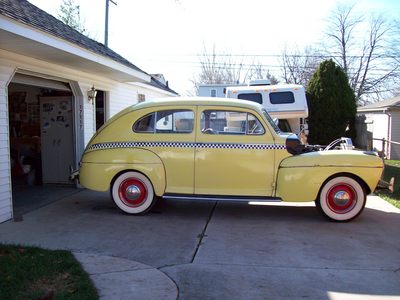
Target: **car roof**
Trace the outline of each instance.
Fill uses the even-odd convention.
[[[180,105],[195,106],[212,106],[216,105],[221,106],[236,107],[240,107],[258,110],[263,107],[259,104],[251,101],[245,100],[225,98],[209,97],[167,97],[163,98],[159,98],[139,103],[134,105],[129,108],[131,110],[136,110],[146,108],[165,106],[176,106]]]

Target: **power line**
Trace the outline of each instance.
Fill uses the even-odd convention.
[[[185,55],[187,56],[208,57],[263,57],[274,57],[274,58],[278,57],[280,58],[284,56],[288,57],[297,58],[341,58],[343,57],[339,55],[317,54],[312,55],[296,54],[223,54],[217,53],[219,54],[207,54]],[[397,55],[379,55],[378,54],[379,58],[384,58],[397,59],[400,57]],[[366,57],[366,55],[346,55],[347,58],[362,58]]]

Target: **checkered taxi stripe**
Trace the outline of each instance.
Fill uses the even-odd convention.
[[[247,144],[225,143],[200,143],[178,142],[111,142],[109,143],[100,143],[91,145],[88,149],[89,150],[114,149],[115,148],[145,148],[152,147],[187,148],[201,148],[224,149],[246,149],[269,150],[285,150],[287,146],[280,144]]]

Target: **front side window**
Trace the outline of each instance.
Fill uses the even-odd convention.
[[[201,120],[201,131],[205,134],[217,134],[246,135],[264,134],[264,128],[261,123],[254,115],[244,112],[211,110],[207,110],[202,113]]]
[[[191,133],[193,130],[194,119],[194,115],[193,111],[187,110],[164,110],[151,113],[139,119],[133,126],[133,131],[139,133]]]
[[[281,133],[281,130],[280,129],[268,113],[264,108],[262,111],[264,116],[267,120],[268,122],[274,130],[277,133]]]

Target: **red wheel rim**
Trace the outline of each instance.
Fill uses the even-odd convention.
[[[357,202],[357,194],[353,187],[345,183],[339,183],[330,188],[327,194],[327,204],[330,210],[336,213],[341,214],[345,214],[353,209]]]
[[[125,179],[119,186],[118,191],[119,197],[124,204],[130,207],[137,207],[143,204],[147,197],[147,191],[146,187],[144,183],[138,179],[134,178]]]

